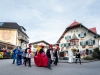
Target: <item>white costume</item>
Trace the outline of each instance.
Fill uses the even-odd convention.
[[[69,50],[68,53],[68,58],[69,56],[68,62],[71,63],[73,62],[73,54],[72,50]]]

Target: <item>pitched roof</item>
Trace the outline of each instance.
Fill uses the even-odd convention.
[[[1,22],[0,24],[0,28],[6,28],[13,29],[17,29],[22,32],[22,33],[28,37],[28,35],[24,32],[22,31],[21,27],[26,31],[26,29],[22,26],[20,26],[15,22]]]
[[[31,44],[35,44],[43,42],[48,45],[51,45],[49,43],[43,40],[39,41],[30,43]]]
[[[100,35],[98,34],[97,34],[95,26],[94,28],[92,28],[88,29],[88,28],[81,24],[82,23],[76,22],[74,19],[74,22],[65,29],[65,30],[59,39],[58,39],[57,43],[61,42],[60,41],[64,36],[67,31],[72,28],[76,27],[81,26],[88,30],[92,33],[98,35],[100,38]]]
[[[74,34],[71,39],[72,40],[78,39],[75,34]]]
[[[77,23],[75,19],[74,22],[68,26],[68,28],[71,27],[81,24],[78,22]]]
[[[95,33],[97,33],[96,28],[97,27],[93,27],[93,28],[88,29],[92,31]]]

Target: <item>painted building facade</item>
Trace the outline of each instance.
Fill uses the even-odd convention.
[[[75,21],[72,23],[72,24],[67,27],[62,35],[59,39],[58,42],[60,47],[60,51],[67,51],[68,53],[68,50],[72,50],[74,55],[75,55],[76,50],[79,49],[80,52],[84,53],[84,51],[87,55],[92,53],[93,49],[97,47],[99,47],[99,39],[100,35],[98,34],[97,34],[95,26],[94,28],[91,28],[89,29],[83,25],[82,24]]]
[[[0,40],[4,42],[9,43],[16,46],[21,46],[24,50],[29,42],[28,38],[29,40],[29,38],[26,33],[25,31],[27,30],[22,26],[20,26],[16,23],[12,22],[0,22]]]

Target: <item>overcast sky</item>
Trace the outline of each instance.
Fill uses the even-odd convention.
[[[82,23],[84,25],[89,28],[94,27],[98,28],[97,29],[97,32],[100,33],[100,0],[0,0],[0,21],[3,22],[15,22],[22,26],[24,26],[27,31],[26,33],[27,33],[30,38],[30,42],[34,42],[42,40],[48,41],[46,42],[51,43],[56,43],[57,41],[60,37],[64,31],[66,27],[70,25],[75,19],[78,22]]]

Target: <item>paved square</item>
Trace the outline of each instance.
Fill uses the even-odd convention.
[[[52,65],[52,70],[50,70],[44,67],[39,67],[35,66],[34,62],[33,61],[32,59],[32,67],[28,67],[28,66],[25,67],[24,65],[18,66],[16,64],[12,64],[12,59],[3,59],[5,60],[0,60],[0,75],[100,75],[100,61],[93,62],[87,63],[82,63],[82,64],[81,66],[78,62],[78,64],[72,63],[74,64],[64,63],[58,63],[58,66],[56,66]]]

